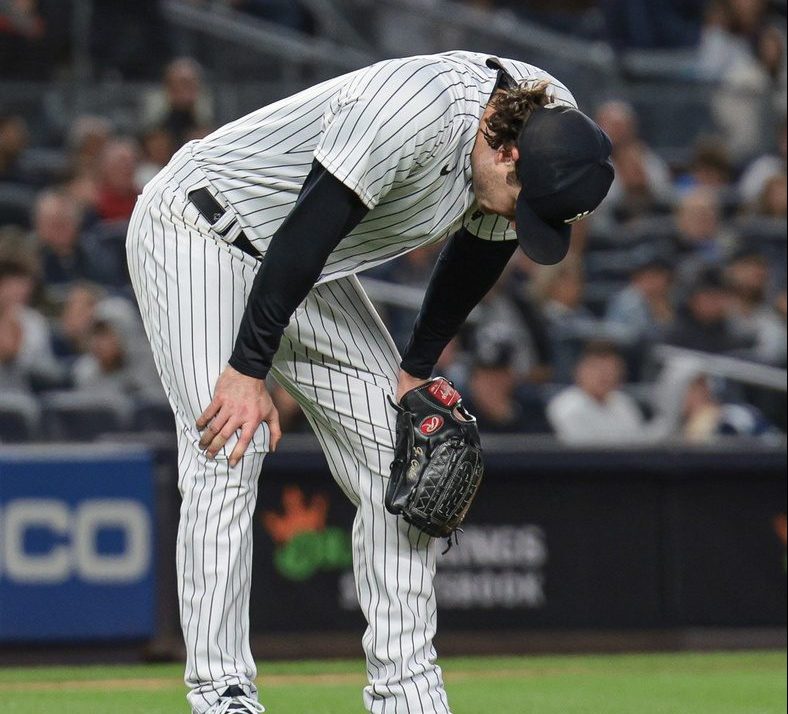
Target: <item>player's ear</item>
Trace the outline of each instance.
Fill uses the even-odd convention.
[[[497,149],[495,159],[496,164],[515,164],[519,159],[519,150],[515,145],[509,147],[505,146],[502,146]]]

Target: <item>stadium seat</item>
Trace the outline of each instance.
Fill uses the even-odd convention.
[[[66,149],[56,149],[45,147],[30,147],[25,150],[20,159],[21,168],[24,175],[30,177],[32,181],[39,185],[49,185],[61,182],[67,177],[69,169],[69,157]]]
[[[4,182],[0,184],[0,225],[14,225],[24,228],[30,228],[31,214],[35,198],[35,191],[27,186]]]
[[[551,428],[546,415],[546,403],[540,389],[535,389],[532,387],[522,387],[517,390],[516,398],[519,404],[522,408],[526,418],[525,420],[528,426],[525,433],[538,434],[546,434],[551,432]]]
[[[650,145],[662,147],[684,147],[693,145],[698,136],[712,133],[715,127],[711,111],[711,99],[714,89],[713,85],[696,82],[690,83],[671,80],[664,82],[642,83],[637,87],[633,87],[628,94],[628,98],[634,106],[638,115],[641,133]],[[677,112],[677,106],[681,106],[681,111]]]
[[[617,279],[605,279],[597,278],[590,280],[586,285],[583,301],[583,304],[593,313],[598,317],[603,317],[606,311],[608,303],[612,296],[627,286],[627,282],[622,276]]]
[[[97,261],[102,267],[102,283],[120,287],[130,284],[126,260],[125,241],[128,225],[127,221],[100,222],[85,237],[86,246],[97,256]]]
[[[647,242],[655,249],[662,251],[671,251],[677,230],[674,218],[669,215],[655,215],[636,219],[621,225],[592,225],[589,233],[588,244],[589,250],[629,247]]]
[[[0,442],[9,443],[27,442],[40,437],[40,409],[37,401],[32,396],[22,393],[5,392],[0,395]]]
[[[787,225],[785,219],[778,219],[760,216],[744,216],[735,223],[736,232],[741,236],[742,245],[755,248],[762,252],[773,266],[781,266],[785,270],[786,260],[786,235]]]
[[[42,399],[42,419],[45,435],[49,440],[72,441],[93,441],[101,435],[126,429],[130,424],[133,411],[133,406],[127,397],[116,394],[81,391],[60,391],[45,394]]]

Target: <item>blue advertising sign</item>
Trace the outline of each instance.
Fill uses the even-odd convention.
[[[144,450],[91,446],[92,456],[85,456],[84,449],[49,447],[35,450],[7,448],[0,451],[0,641],[52,641],[150,637],[154,633],[155,595],[153,465],[150,456]]]

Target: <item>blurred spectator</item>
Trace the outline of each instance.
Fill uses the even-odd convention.
[[[48,190],[39,194],[34,210],[33,222],[34,234],[37,241],[42,270],[43,283],[49,299],[60,303],[68,285],[73,282],[82,280],[107,281],[111,272],[106,261],[99,253],[97,247],[91,250],[86,247],[80,233],[80,210],[75,200],[62,191]]]
[[[660,340],[672,322],[674,313],[671,297],[671,289],[673,281],[673,265],[671,261],[657,257],[646,260],[636,267],[627,286],[622,290],[611,297],[607,305],[606,320],[619,326],[625,330],[630,342],[653,341]]]
[[[684,194],[677,205],[675,214],[677,246],[682,260],[678,276],[681,283],[688,284],[696,273],[709,266],[720,266],[734,249],[734,238],[723,226],[721,218],[721,206],[719,197],[707,187],[697,187]]]
[[[739,192],[744,203],[752,205],[756,203],[762,194],[767,181],[775,176],[785,175],[787,167],[786,162],[786,153],[788,149],[788,141],[786,129],[786,118],[784,113],[777,139],[777,152],[773,154],[766,154],[753,161],[746,169],[741,177],[738,186]]]
[[[67,143],[74,173],[79,174],[83,173],[96,174],[99,168],[100,158],[107,144],[113,133],[113,129],[110,121],[104,117],[93,115],[81,115],[74,120],[68,129]]]
[[[35,80],[46,79],[51,73],[50,58],[50,45],[47,41],[47,31],[46,24],[39,10],[37,0],[0,0],[0,78],[16,80]]]
[[[748,160],[762,145],[762,136],[767,127],[767,114],[776,107],[785,107],[785,36],[769,23],[766,0],[719,0],[710,3],[699,49],[699,66],[702,76],[717,81],[722,85],[711,104],[717,124],[725,133],[726,143],[734,161]],[[772,107],[769,93],[780,99]]]
[[[784,173],[773,176],[765,181],[756,206],[756,210],[758,214],[767,217],[779,219],[785,219],[788,214],[788,201],[787,197],[788,185],[788,179]]]
[[[696,142],[688,174],[680,178],[677,183],[680,188],[684,190],[694,187],[704,187],[717,192],[725,191],[731,184],[733,172],[731,162],[723,140],[717,137],[702,137]]]
[[[21,364],[20,356],[22,352],[23,338],[23,330],[21,322],[14,310],[0,308],[0,392],[10,392],[27,391],[29,387],[27,375]],[[0,284],[3,280],[2,271],[5,269],[0,264]]]
[[[175,142],[171,133],[163,127],[154,127],[143,134],[141,143],[142,149],[142,157],[138,165],[135,180],[136,185],[141,189],[168,163],[175,151]]]
[[[744,342],[753,343],[752,356],[757,360],[783,367],[786,361],[786,341],[788,337],[784,321],[768,301],[769,277],[769,266],[766,257],[754,250],[743,250],[733,257],[725,269],[725,276],[730,292],[730,318],[732,329]]]
[[[92,115],[81,115],[74,120],[69,128],[67,139],[67,145],[71,166],[71,177],[66,190],[78,203],[86,215],[86,223],[90,223],[98,201],[98,186],[101,158],[113,132],[111,123],[104,117]]]
[[[699,375],[689,383],[684,396],[681,429],[681,435],[691,443],[708,443],[724,436],[741,436],[766,438],[779,436],[779,432],[758,409],[748,404],[736,403],[726,403],[719,397],[711,379],[706,375]]]
[[[138,151],[135,143],[129,139],[115,139],[108,142],[101,155],[99,175],[97,213],[100,218],[106,221],[127,220],[133,211],[139,191],[136,181],[138,161]]]
[[[31,306],[37,282],[36,268],[32,256],[20,255],[13,259],[4,259],[0,261],[0,353],[3,375],[0,379],[3,388],[18,388],[47,386],[62,379],[62,372],[51,350],[49,329],[47,319]]]
[[[91,5],[90,45],[94,68],[101,77],[115,79],[119,77],[129,80],[154,80],[170,52],[170,33],[163,17],[160,0],[102,0]]]
[[[581,263],[575,256],[569,256],[563,262],[553,266],[540,266],[533,279],[532,289],[547,324],[547,330],[554,371],[553,380],[559,382],[569,382],[578,356],[584,342],[595,335],[599,335],[601,323],[583,303],[585,284],[584,275]]]
[[[575,384],[563,390],[551,399],[547,407],[547,416],[558,438],[567,443],[575,445],[624,445],[642,442],[648,438],[648,429],[642,413],[636,402],[621,389],[625,374],[625,366],[623,358],[612,344],[594,342],[587,345],[575,369]]]
[[[671,181],[669,168],[663,159],[647,146],[639,134],[637,115],[632,105],[624,100],[617,99],[605,102],[597,107],[594,118],[611,140],[614,150],[635,144],[641,145],[648,180],[659,193],[669,193]]]
[[[495,287],[509,299],[516,312],[518,322],[527,337],[527,353],[529,357],[527,371],[520,376],[532,383],[543,383],[551,380],[553,375],[551,344],[548,332],[548,325],[531,287],[532,274],[537,266],[521,251],[517,251],[509,263],[502,278]],[[571,260],[579,260],[570,251]],[[573,230],[573,242],[576,235]]]
[[[471,356],[469,376],[462,391],[464,406],[478,419],[481,431],[496,433],[520,433],[533,430],[533,426],[515,395],[518,379],[515,367],[516,343],[504,324],[490,325],[476,333]]]
[[[162,397],[162,388],[154,366],[151,352],[145,339],[140,320],[132,305],[122,298],[107,298],[97,305],[94,312],[95,318],[88,333],[87,351],[74,362],[72,369],[72,378],[76,388],[100,392],[104,391],[134,396]]]
[[[670,171],[666,163],[642,141],[638,134],[637,117],[633,107],[623,100],[611,100],[600,105],[596,110],[595,119],[600,126],[609,136],[613,145],[613,157],[616,168],[616,177],[601,210],[613,211],[621,218],[631,218],[653,210],[663,210],[672,198],[672,185]]]
[[[473,346],[501,339],[504,334],[507,342],[511,347],[511,365],[518,383],[524,380],[538,382],[543,381],[549,373],[542,346],[538,344],[539,340],[546,338],[546,327],[535,309],[532,314],[525,314],[524,310],[530,309],[530,305],[521,305],[514,297],[507,280],[500,278],[483,299],[474,312],[478,319],[473,326],[469,326],[470,340]],[[535,336],[531,330],[535,329],[543,333]]]
[[[187,57],[182,57],[173,61],[165,68],[162,87],[149,95],[146,99],[143,111],[142,125],[149,128],[165,129],[169,133],[177,148],[191,139],[196,132],[202,132],[214,124],[213,104],[212,99],[203,84],[201,67],[197,61]]]
[[[724,353],[752,346],[752,341],[743,338],[735,333],[729,320],[730,297],[719,271],[712,267],[701,272],[689,288],[686,298],[678,313],[675,323],[666,336],[666,341],[671,344],[689,349],[715,353]]]
[[[87,350],[90,331],[95,318],[95,312],[97,304],[104,294],[102,289],[97,285],[86,282],[79,282],[71,286],[67,291],[61,311],[53,327],[52,336],[53,351],[57,358],[63,361],[71,361]]]
[[[788,296],[786,292],[786,288],[783,286],[775,299],[773,304],[776,311],[781,317],[784,325],[788,315]]]
[[[10,114],[0,115],[0,182],[21,183],[30,183],[30,177],[26,175],[20,160],[29,143],[29,132],[24,118],[18,115]]]
[[[597,222],[607,218],[619,223],[669,211],[670,201],[670,190],[654,183],[649,176],[647,163],[648,159],[644,146],[639,143],[633,143],[614,150],[613,155],[616,177],[610,192],[598,211],[599,215],[594,217]]]

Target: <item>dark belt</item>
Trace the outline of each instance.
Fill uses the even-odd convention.
[[[189,200],[197,209],[200,214],[213,226],[225,215],[226,211],[216,200],[207,188],[199,188],[188,193],[187,195]],[[258,260],[262,259],[262,255],[251,243],[242,230],[231,244]],[[216,231],[222,236],[226,235],[236,222],[233,222],[222,231]]]

